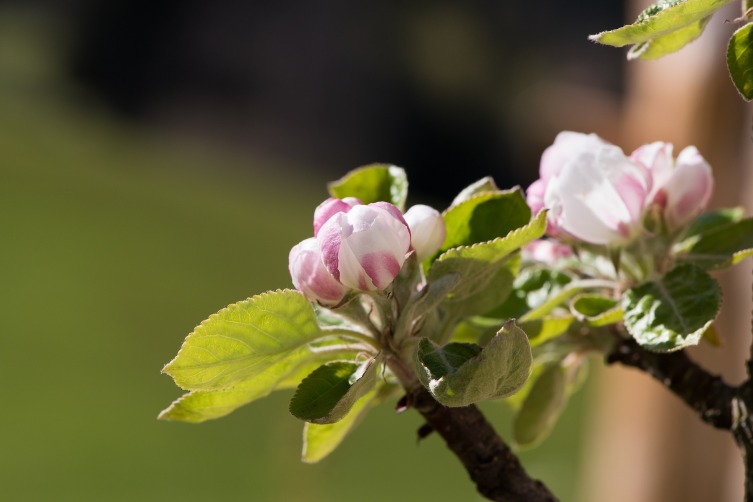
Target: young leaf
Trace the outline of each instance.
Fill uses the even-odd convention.
[[[753,99],[753,23],[749,23],[736,31],[732,36],[729,42],[727,52],[727,63],[729,72],[733,82],[739,92],[746,101]]]
[[[376,387],[370,391],[355,403],[348,414],[338,422],[329,424],[317,424],[306,422],[303,429],[303,440],[302,461],[308,463],[316,463],[331,453],[354,428],[358,426],[372,408],[390,396],[398,387],[392,384],[382,384],[378,383]]]
[[[564,409],[568,399],[584,382],[587,374],[588,362],[586,358],[566,358],[561,361],[547,363],[540,368],[523,401],[518,410],[513,423],[513,437],[518,447],[529,447],[534,446],[544,439],[549,433]]]
[[[499,189],[494,181],[492,177],[485,177],[473,183],[461,191],[453,200],[451,204],[451,207],[466,201],[474,196],[482,193],[499,191]]]
[[[616,323],[622,320],[622,311],[617,301],[613,298],[595,294],[581,294],[574,298],[571,304],[571,310],[578,319],[587,323],[592,326],[603,326]]]
[[[309,422],[320,424],[328,424],[337,422],[346,416],[356,402],[374,387],[376,380],[376,369],[379,363],[373,359],[360,365],[350,362],[338,361],[325,364],[316,369],[300,383],[290,403],[290,412],[296,417]]]
[[[596,42],[616,47],[621,47],[627,45],[636,45],[632,52],[634,57],[658,57],[679,49],[697,37],[703,29],[708,19],[712,14],[732,0],[662,0],[648,8],[641,13],[635,23],[613,30],[591,35],[589,39]],[[655,48],[651,47],[654,43],[659,45]]]
[[[447,209],[443,214],[446,227],[446,237],[440,252],[459,246],[466,246],[495,239],[507,235],[509,232],[525,225],[531,220],[531,212],[519,187],[506,191],[483,192],[473,196]]]
[[[291,290],[279,290],[262,294],[229,306],[202,322],[185,340],[177,355],[162,371],[172,377],[177,385],[186,390],[219,390],[229,388],[255,377],[284,360],[293,361],[307,360],[312,354],[307,344],[321,335],[312,306],[300,292]]]
[[[450,292],[447,299],[448,305],[453,304],[462,311],[462,315],[480,314],[502,303],[511,289],[513,278],[519,264],[519,259],[508,260],[509,255],[527,243],[540,237],[546,230],[546,214],[542,212],[528,224],[509,233],[505,237],[467,247],[454,248],[441,255],[434,263],[429,271],[428,278],[430,283],[445,275],[456,274],[461,278]]]
[[[685,254],[679,257],[682,261],[695,264],[704,269],[715,268],[722,268],[736,264],[744,258],[753,254],[753,218],[748,218],[740,221],[725,224],[709,230],[698,236],[694,243],[688,247]]]
[[[513,435],[515,443],[520,446],[531,446],[542,440],[550,431],[566,404],[566,370],[557,362],[549,365],[544,369],[533,384],[513,422]]]
[[[679,29],[635,45],[628,51],[627,60],[642,59],[647,60],[656,59],[677,51],[696,39],[702,34],[711,17],[711,16],[693,22]]]
[[[366,204],[381,201],[390,202],[401,210],[405,210],[405,203],[407,198],[408,184],[406,173],[402,168],[393,165],[383,164],[371,164],[351,171],[339,180],[329,183],[328,188],[331,195],[338,198],[356,197]]]
[[[521,388],[529,377],[532,358],[527,336],[513,321],[508,321],[483,349],[472,344],[460,343],[452,343],[442,347],[425,338],[420,341],[416,356],[416,367],[419,378],[438,402],[446,406],[456,407],[465,406],[485,400],[502,398],[512,394]]]
[[[718,283],[704,271],[695,265],[683,264],[676,267],[659,280],[645,283],[627,291],[622,300],[625,327],[638,343],[649,350],[660,352],[679,350],[685,347],[697,344],[705,331],[717,315],[721,304],[721,293]]]

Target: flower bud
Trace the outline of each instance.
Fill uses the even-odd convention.
[[[668,227],[674,229],[684,226],[697,216],[706,208],[713,190],[713,179],[711,168],[695,147],[691,146],[682,150],[675,161],[672,156],[673,147],[670,143],[657,142],[637,148],[630,157],[644,165],[649,171],[653,180],[651,193],[648,198],[648,204],[659,208]]]
[[[305,295],[310,301],[317,301],[323,305],[331,306],[338,305],[348,291],[346,287],[339,283],[327,270],[322,260],[317,239],[312,237],[303,241],[292,248],[289,254],[289,270],[295,287]]]
[[[314,225],[314,236],[316,236],[321,226],[335,214],[342,212],[348,213],[353,206],[363,204],[360,200],[354,197],[349,197],[341,199],[330,197],[319,205],[315,210],[313,223]]]
[[[446,230],[444,221],[441,214],[435,209],[425,205],[414,205],[405,212],[404,218],[407,223],[411,233],[411,243],[414,250],[416,251],[418,260],[422,261],[430,256],[440,248],[444,242]]]
[[[366,205],[355,205],[347,212],[336,213],[328,219],[318,231],[317,238],[325,266],[334,277],[346,286],[363,291],[380,290],[390,285],[401,269],[411,244],[411,236],[408,226],[399,210],[391,204],[384,202],[379,202]]]

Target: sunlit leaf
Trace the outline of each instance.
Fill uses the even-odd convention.
[[[732,36],[729,42],[727,52],[727,63],[729,72],[733,82],[739,92],[746,101],[753,99],[753,24],[749,23],[736,31]]]
[[[311,357],[310,342],[322,335],[309,301],[298,291],[282,290],[262,294],[229,306],[202,322],[185,340],[176,357],[162,370],[174,378],[176,385],[188,390],[218,390],[232,387],[258,375],[283,361],[304,361]]]
[[[402,168],[393,165],[383,164],[371,164],[351,171],[339,180],[329,183],[328,188],[331,195],[338,198],[356,197],[366,204],[381,201],[390,202],[401,210],[405,210],[405,203],[407,198],[408,184],[406,173]]]
[[[449,208],[442,214],[446,225],[446,237],[439,253],[458,246],[465,246],[488,241],[505,236],[511,231],[528,224],[531,218],[531,212],[519,188],[510,190],[479,193]]]
[[[753,254],[753,217],[725,224],[712,228],[696,237],[691,245],[686,248],[685,254],[681,254],[679,258],[685,262],[692,263],[706,269],[713,268],[722,268],[736,264],[744,258]]]

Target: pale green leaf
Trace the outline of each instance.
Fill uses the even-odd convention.
[[[529,223],[532,215],[519,187],[511,190],[478,193],[444,211],[443,216],[446,227],[446,237],[440,252],[459,246],[466,246],[495,239],[506,235],[510,232]]]
[[[328,351],[319,353],[312,353],[310,358],[302,361],[285,359],[270,367],[256,376],[228,389],[203,391],[193,391],[182,396],[175,401],[159,415],[159,419],[197,423],[227,415],[236,409],[268,395],[273,391],[296,387],[302,379],[322,363],[331,360],[352,356],[352,351],[333,352]]]
[[[622,302],[625,327],[641,346],[653,351],[664,352],[678,350],[698,343],[701,337],[718,313],[721,303],[721,293],[718,283],[704,271],[695,265],[685,264],[676,267],[659,280],[645,283],[625,292]]]
[[[733,207],[711,212],[703,213],[694,220],[687,229],[682,237],[682,241],[676,246],[678,250],[688,249],[697,242],[700,237],[707,233],[727,224],[738,222],[744,218],[744,209],[741,207]]]
[[[526,334],[512,321],[508,321],[483,349],[472,344],[452,343],[442,347],[425,338],[421,340],[416,356],[416,367],[419,378],[438,402],[446,406],[456,407],[465,406],[484,400],[503,398],[512,394],[521,388],[529,377],[532,359],[530,347]]]
[[[316,369],[300,383],[290,403],[290,412],[296,417],[309,422],[320,424],[327,424],[334,423],[345,417],[357,401],[371,390],[376,382],[376,370],[379,363],[373,359],[360,365],[350,362],[338,361],[325,364]]]
[[[284,360],[295,361],[307,360],[312,354],[308,344],[322,335],[311,305],[300,292],[291,290],[280,290],[262,294],[229,306],[204,321],[187,337],[177,355],[163,370],[173,378],[179,387],[189,390],[218,390],[232,387],[256,376]]]
[[[393,165],[383,164],[371,164],[351,171],[339,180],[329,183],[328,188],[331,195],[338,198],[356,197],[366,204],[381,201],[389,202],[398,207],[401,211],[405,210],[405,206],[408,190],[408,183],[405,171],[401,168]]]
[[[600,33],[589,37],[592,41],[616,47],[644,43],[682,29],[707,18],[733,0],[663,0],[646,9],[638,18],[635,23],[613,30]]]
[[[691,23],[679,29],[633,46],[629,51],[627,56],[628,60],[638,59],[638,58],[646,60],[656,59],[677,51],[698,38],[703,32],[711,16],[705,18]]]
[[[732,36],[729,42],[727,52],[727,63],[729,72],[733,82],[739,92],[746,101],[753,99],[753,23],[749,23],[737,30]]]

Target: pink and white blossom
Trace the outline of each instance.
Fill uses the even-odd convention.
[[[349,197],[341,199],[330,197],[323,202],[315,209],[313,225],[314,225],[314,236],[316,236],[322,225],[334,215],[341,212],[347,212],[354,206],[362,204],[360,200],[354,197]]]
[[[416,252],[418,260],[422,261],[430,256],[440,249],[445,239],[446,229],[444,221],[441,214],[435,209],[429,206],[419,204],[411,207],[404,214],[404,218],[409,227],[411,234],[411,243],[413,248]]]
[[[668,227],[674,229],[684,226],[701,213],[707,206],[713,190],[713,176],[709,165],[694,146],[684,148],[675,160],[672,155],[674,146],[668,143],[656,142],[638,148],[632,153],[631,158],[645,166],[650,172],[654,183],[646,203],[659,208]]]
[[[312,237],[305,240],[293,247],[289,254],[289,270],[295,287],[305,295],[310,301],[318,301],[321,305],[333,306],[338,304],[350,289],[344,286],[331,274],[327,270],[322,259],[317,239]]]
[[[400,211],[394,205],[384,202],[378,202],[366,205],[355,205],[348,211],[334,214],[322,225],[317,234],[317,239],[324,263],[328,271],[343,285],[363,291],[381,290],[390,285],[401,269],[411,245],[411,234],[408,226]]]
[[[543,153],[541,167],[541,178],[529,188],[528,202],[535,211],[543,207],[550,209],[548,217],[548,234],[555,236],[568,235],[591,244],[621,244],[635,237],[642,227],[642,222],[646,197],[651,187],[651,178],[645,167],[627,157],[619,147],[607,143],[595,136],[569,132],[559,134],[552,146]]]

